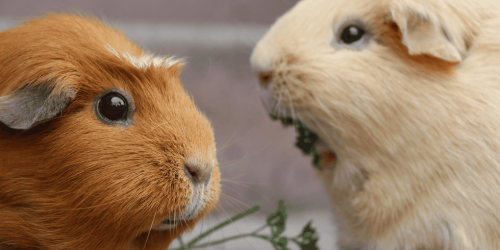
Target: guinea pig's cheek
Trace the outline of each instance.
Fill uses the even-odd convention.
[[[272,82],[267,88],[260,87],[260,95],[262,103],[268,114],[275,116],[284,117],[294,116],[291,111],[290,106],[282,104],[285,102],[285,98],[289,98],[287,91],[281,91],[278,95],[273,91],[274,87]]]

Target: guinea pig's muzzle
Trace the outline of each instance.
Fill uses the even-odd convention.
[[[259,81],[260,96],[266,110],[273,120],[279,119],[285,127],[291,125],[295,127],[297,134],[296,142],[295,144],[304,154],[313,156],[313,166],[320,170],[327,168],[333,168],[336,161],[336,155],[318,135],[318,134],[307,126],[305,122],[300,119],[300,112],[298,115],[294,109],[293,102],[284,100],[283,91],[277,96],[274,90],[274,80],[276,72],[263,70],[258,67],[254,67],[253,69],[256,74]],[[285,102],[289,105],[284,105]]]
[[[194,219],[198,216],[200,211],[203,210],[205,203],[205,197],[204,192],[207,191],[208,184],[210,179],[211,174],[210,172],[209,176],[203,179],[203,183],[197,185],[193,185],[194,187],[194,193],[192,197],[191,202],[186,210],[182,214],[169,217],[161,221],[161,223],[153,229],[160,230],[169,230],[174,228],[180,223],[184,221],[188,221]]]
[[[180,223],[183,221],[188,221],[192,219],[196,218],[201,207],[202,207],[202,202],[200,201],[196,201],[198,202],[194,202],[190,205],[185,213],[179,216],[170,217],[163,220],[162,220],[160,224],[153,229],[160,230],[169,230],[174,228]]]

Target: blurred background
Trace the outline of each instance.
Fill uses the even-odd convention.
[[[198,225],[194,231],[184,236],[185,240],[198,236],[201,232],[228,218],[256,205],[262,206],[259,212],[232,224],[208,238],[204,242],[217,240],[221,238],[252,231],[264,224],[267,216],[276,209],[279,200],[284,200],[289,215],[285,235],[294,236],[299,234],[303,226],[311,220],[318,232],[320,249],[333,249],[334,233],[331,223],[329,199],[321,183],[314,178],[311,163],[312,159],[304,156],[294,145],[296,135],[293,128],[284,129],[280,123],[271,121],[261,105],[257,89],[257,81],[250,69],[249,60],[253,47],[275,20],[298,1],[295,0],[99,0],[0,0],[0,30],[12,27],[18,22],[49,12],[77,12],[96,16],[109,21],[124,31],[126,35],[146,49],[160,55],[173,55],[187,59],[188,63],[181,76],[186,89],[194,98],[196,104],[212,122],[219,151],[218,157],[222,174],[222,197],[219,209]],[[208,248],[213,249],[273,249],[270,244],[259,239],[247,238]],[[290,249],[300,249],[292,243],[289,243]]]

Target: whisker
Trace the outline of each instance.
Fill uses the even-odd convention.
[[[229,215],[225,210],[224,208],[220,206],[221,210],[218,211],[224,212],[223,213],[224,217],[225,215],[227,219],[231,221],[231,223],[230,223],[239,234],[241,234],[240,230],[233,224],[235,222],[231,220],[231,216],[229,216]],[[237,211],[240,213],[242,213],[242,211]],[[227,203],[230,205],[232,204]]]
[[[240,230],[232,223],[231,224],[238,233],[239,234],[241,235],[242,234]],[[247,245],[252,245],[252,243],[246,238],[243,239],[249,244]],[[226,214],[228,213],[224,211],[227,216],[225,217],[228,217],[229,220],[231,218]],[[235,208],[239,213],[242,213],[242,211],[240,211]],[[223,200],[230,205],[232,204],[228,203],[228,202],[229,201]],[[249,216],[245,216],[248,218],[249,218]],[[223,207],[220,208],[224,209]]]
[[[221,152],[222,153],[224,149],[225,149],[229,146],[233,144],[230,144],[231,139],[232,140],[236,133],[236,130],[234,130],[231,136],[225,144],[227,145],[223,145],[219,147],[217,147],[216,154],[218,156],[219,156]]]
[[[251,186],[245,185],[242,184],[247,184],[262,185],[266,185],[266,183],[249,182],[239,181],[234,181],[230,179],[225,178],[221,178],[221,182],[224,181],[224,182],[228,182],[234,184],[240,185],[244,187],[251,188]]]
[[[177,222],[173,222],[176,223],[183,224],[187,226],[187,222],[185,216],[184,218],[184,214],[181,214],[180,218],[178,219],[181,220]],[[174,220],[178,218],[176,216]]]
[[[230,219],[231,218],[219,203],[216,207],[217,211],[224,216],[226,220]]]
[[[266,145],[262,147],[258,150],[253,153],[250,154],[246,153],[241,159],[236,161],[237,162],[229,163],[221,163],[219,167],[221,169],[232,166],[233,165],[237,164],[244,160],[248,157],[254,156],[256,154],[268,148],[272,141],[270,139],[269,141]]]
[[[222,198],[226,198],[231,200],[232,201],[236,202],[244,206],[245,207],[249,208],[251,207],[247,204],[237,199],[226,194],[222,193]],[[229,205],[237,211],[237,212],[241,213],[245,212],[239,207],[235,207],[228,203],[228,205]],[[237,204],[233,204],[236,206],[237,206]],[[230,200],[225,201],[227,202]]]
[[[233,134],[229,140],[228,139],[227,145],[223,145],[223,146],[218,148],[217,151],[217,156],[219,156],[222,151],[226,148],[242,140],[255,128],[253,127],[249,129],[244,133],[244,134],[240,136],[240,138],[233,142],[229,144],[230,140],[232,139],[236,132],[236,129],[233,133]]]
[[[237,212],[239,213],[243,213],[244,212],[243,209],[242,209],[236,205],[230,202],[231,201],[225,198],[229,198],[225,196],[227,196],[228,195],[223,195],[224,197],[221,197],[221,198],[223,201]]]
[[[296,120],[295,111],[294,113],[294,108],[292,100],[292,97],[290,91],[287,89],[286,88],[288,95],[288,99],[290,100],[288,100],[291,110],[292,119],[295,120]]]
[[[233,183],[246,188],[250,190],[255,192],[256,193],[260,195],[259,190],[253,187],[246,185],[241,184],[236,182],[231,182]],[[225,188],[227,191],[227,186]],[[229,190],[232,191],[234,190]],[[226,193],[225,195],[227,195]],[[264,196],[263,198],[265,198]]]
[[[152,129],[151,131],[153,131],[162,126],[166,124],[169,124],[170,122],[171,121],[167,122],[166,122],[159,125]]]
[[[153,224],[156,216],[156,212],[155,212],[150,228],[148,232],[148,234],[144,245],[143,250],[145,249],[149,238],[150,233],[152,229]]]
[[[280,112],[278,110],[282,109],[281,108],[280,104],[283,91],[284,90],[281,90],[277,100],[276,105],[274,109],[274,112],[276,113]]]
[[[319,98],[315,97],[315,101],[318,103],[322,110],[323,111],[328,115],[330,119],[334,119],[334,117],[332,113],[330,111],[326,106]]]

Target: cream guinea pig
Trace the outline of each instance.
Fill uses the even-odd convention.
[[[220,189],[220,177],[212,128],[205,116],[197,109],[178,78],[184,62],[174,58],[158,57],[143,51],[117,30],[109,28],[95,19],[66,14],[53,14],[31,20],[0,34],[0,249],[27,249],[48,250],[77,249],[93,250],[102,249],[166,249],[170,242],[212,210],[218,204]]]
[[[324,183],[330,195],[338,231],[338,249],[387,250],[500,250],[500,15],[496,8],[488,3],[462,0],[303,0],[277,20],[256,46],[251,57],[252,68],[259,77],[261,96],[268,113],[283,118],[291,118],[301,121],[318,134],[320,141],[317,147],[323,156],[321,164],[324,170],[316,170],[317,175]]]

